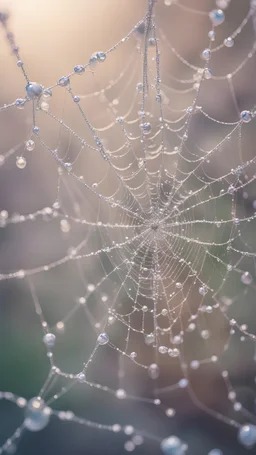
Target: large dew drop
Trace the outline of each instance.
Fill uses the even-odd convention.
[[[214,9],[209,13],[209,17],[213,25],[216,26],[220,25],[224,22],[225,18],[225,16],[224,12],[220,9]]]
[[[210,455],[223,455],[223,452],[219,449],[213,449],[207,454]]]
[[[184,444],[178,437],[174,436],[170,436],[162,441],[161,444],[161,448],[162,452],[166,455],[185,455],[187,448],[186,444]]]
[[[159,377],[159,369],[158,365],[154,363],[155,364],[151,364],[148,368],[148,374],[150,378],[155,380],[156,379]]]
[[[252,448],[255,444],[256,446],[256,426],[252,424],[245,424],[239,429],[238,438],[239,442],[244,446],[247,448]]]
[[[108,343],[109,342],[109,338],[107,333],[106,332],[102,332],[98,337],[97,340],[100,345],[104,345]]]
[[[242,283],[246,285],[250,285],[251,284],[253,279],[252,280],[252,275],[247,271],[243,273],[241,277],[241,279]]]
[[[40,97],[43,91],[43,87],[41,84],[34,82],[29,82],[26,87],[26,90],[28,98],[35,98]]]
[[[24,424],[27,429],[34,432],[39,431],[43,429],[48,425],[50,418],[51,413],[51,409],[45,405],[43,400],[38,400],[37,398],[33,398],[27,403],[27,408],[25,413],[25,417]]]

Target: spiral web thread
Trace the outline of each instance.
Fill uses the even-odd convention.
[[[21,280],[34,306],[34,310],[40,321],[49,364],[49,374],[38,393],[37,402],[52,418],[72,421],[82,425],[125,435],[125,450],[130,451],[152,439],[158,446],[162,438],[134,425],[106,424],[85,419],[69,411],[55,409],[54,404],[75,387],[83,388],[84,395],[91,387],[103,395],[113,395],[112,400],[138,401],[157,408],[171,418],[179,411],[165,404],[178,389],[185,389],[192,403],[213,417],[239,430],[244,423],[255,422],[255,416],[237,397],[224,359],[235,340],[245,341],[252,360],[255,337],[253,323],[239,311],[241,303],[246,306],[255,291],[255,243],[253,234],[256,204],[253,200],[255,184],[255,158],[245,138],[252,133],[255,113],[253,103],[241,107],[236,92],[236,80],[247,72],[249,66],[254,68],[256,44],[253,32],[255,6],[252,1],[247,13],[233,32],[223,38],[222,27],[213,27],[207,10],[195,9],[192,2],[149,1],[145,15],[117,44],[94,57],[85,65],[72,71],[50,87],[40,88],[44,81],[37,81],[30,91],[24,87],[32,80],[8,26],[8,18],[3,12],[0,17],[4,33],[1,39],[7,38],[22,74],[24,89],[17,100],[10,100],[0,108],[2,118],[6,115],[27,119],[23,141],[4,151],[1,156],[1,175],[10,172],[22,178],[32,174],[38,154],[45,187],[53,182],[52,205],[39,207],[31,212],[9,214],[5,206],[0,213],[1,228],[8,231],[15,224],[15,233],[23,225],[34,224],[39,242],[44,226],[58,245],[58,252],[47,250],[43,257],[34,257],[28,268],[1,271],[1,283]],[[167,29],[158,22],[158,9],[168,15],[170,21],[177,13],[182,25],[183,18],[201,16],[207,25],[206,38],[196,57],[179,55],[178,45],[172,43]],[[77,371],[70,372],[59,366],[54,344],[61,346],[63,336],[76,326],[71,323],[78,316],[92,339],[92,348]],[[208,365],[222,379],[228,403],[226,414],[205,404],[194,390],[192,378]],[[46,318],[44,310],[44,298],[40,299],[40,278],[45,286],[57,278],[64,285],[70,286],[75,294],[72,305],[65,314],[58,304],[58,322]],[[122,380],[134,365],[137,375],[150,375],[151,395],[134,396],[123,388]],[[114,356],[119,360],[114,374],[117,386],[113,388],[94,378],[94,367],[101,358],[103,364]],[[130,47],[120,75],[114,76],[102,87],[100,76],[108,62],[126,46]],[[26,418],[2,446],[1,453],[13,448],[27,427]],[[236,44],[246,30],[250,32],[250,44],[242,60],[235,60]],[[232,106],[227,119],[215,103],[223,90],[231,98]],[[26,409],[27,400],[5,390],[0,397]],[[66,124],[65,115],[67,111],[79,116],[79,123]],[[175,74],[165,62],[170,53],[177,62]],[[222,2],[227,23],[232,2]],[[218,65],[223,52],[232,57],[226,59],[222,69]],[[210,91],[215,101],[213,112],[206,94]],[[213,342],[220,338],[220,326],[225,333],[218,346]],[[94,89],[86,93],[86,77]],[[92,99],[94,108],[87,113],[87,105]],[[167,364],[167,372],[161,382],[161,372]],[[52,303],[57,305],[58,294],[53,294]],[[56,340],[47,339],[47,334],[56,334]]]

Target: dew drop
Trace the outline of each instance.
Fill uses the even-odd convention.
[[[201,286],[199,289],[199,294],[203,296],[205,296],[206,295],[208,291],[206,286]]]
[[[166,409],[165,414],[166,412],[167,417],[172,417],[176,414],[175,409],[171,408],[167,408],[169,409]]]
[[[187,446],[177,437],[175,436],[170,436],[162,441],[160,446],[162,451],[165,455],[184,455],[186,451]]]
[[[45,89],[43,92],[43,97],[46,99],[50,98],[52,96],[52,92],[51,89]]]
[[[27,84],[26,89],[27,95],[30,99],[39,97],[42,94],[43,90],[43,86],[40,84],[35,82],[31,82]]]
[[[97,339],[98,343],[98,344],[103,345],[107,344],[109,341],[109,337],[107,333],[106,332],[102,332],[98,337]]]
[[[66,219],[62,219],[60,222],[60,228],[63,233],[68,233],[70,230],[70,224],[68,220]]]
[[[60,322],[57,322],[56,327],[56,331],[59,333],[63,333],[65,330],[65,325],[62,321],[58,321]]]
[[[55,344],[56,337],[55,336],[53,333],[48,333],[44,335],[43,340],[44,343],[47,347],[52,348]]]
[[[40,105],[41,110],[45,112],[48,112],[50,107],[49,105],[50,104],[44,101],[42,101]]]
[[[67,87],[65,86],[69,85],[70,79],[69,81],[69,77],[65,76],[61,77],[58,81],[58,85],[62,87]]]
[[[244,424],[239,430],[238,435],[238,439],[240,443],[244,446],[248,448],[252,448],[256,443],[256,426],[252,424]]]
[[[140,92],[143,90],[143,84],[144,83],[141,82],[137,83],[136,88],[137,91]]]
[[[84,382],[86,378],[84,373],[82,372],[80,372],[77,376],[78,381],[82,383]]]
[[[145,343],[148,345],[150,345],[154,343],[155,341],[155,337],[154,333],[149,333],[151,334],[146,334],[145,337]]]
[[[17,108],[18,109],[23,109],[25,105],[26,101],[25,99],[19,98],[17,100],[16,98],[15,105]]]
[[[94,54],[90,57],[89,62],[89,63],[91,67],[95,67],[98,61],[97,55],[95,54]]]
[[[19,169],[23,169],[25,168],[27,163],[26,164],[26,159],[23,157],[16,157],[16,165]]]
[[[116,397],[119,399],[125,399],[126,397],[126,393],[124,389],[120,389],[116,390]]]
[[[249,110],[245,110],[241,112],[240,116],[241,120],[245,123],[249,123],[251,121],[252,117],[251,112]]]
[[[149,122],[146,122],[142,124],[141,123],[140,127],[145,135],[150,134],[151,130],[151,126]]]
[[[48,425],[51,413],[51,412],[50,408],[45,406],[43,400],[39,400],[36,398],[32,398],[28,403],[26,408],[24,424],[27,429],[34,432],[39,431],[43,429]]]
[[[204,75],[206,79],[211,79],[212,77],[212,71],[208,68],[206,68],[204,72]]]
[[[85,69],[83,65],[76,65],[74,68],[74,72],[77,74],[82,75],[80,74],[84,73]]]
[[[73,170],[72,169],[72,163],[68,162],[64,163],[65,168],[69,171]]]
[[[232,38],[230,37],[229,37],[224,40],[224,45],[227,47],[232,47],[234,44],[234,42]]]
[[[150,378],[154,380],[158,378],[159,376],[159,368],[157,364],[151,364],[148,369],[148,374]]]
[[[209,14],[210,19],[212,23],[214,26],[218,26],[222,24],[223,23],[225,19],[225,15],[223,11],[220,9],[213,9]]]
[[[211,52],[210,49],[206,48],[208,49],[204,49],[201,55],[202,59],[206,61],[210,60],[211,56]]]
[[[178,384],[180,388],[186,388],[188,385],[188,380],[186,378],[182,378],[179,382]]]
[[[31,140],[29,140],[25,142],[25,146],[26,150],[31,151],[33,151],[35,147],[35,143],[34,141],[30,139]]]
[[[106,60],[106,54],[104,52],[100,51],[101,52],[97,52],[96,55],[98,61],[102,63],[103,62]]]
[[[243,273],[241,277],[241,280],[243,284],[249,285],[251,284],[253,279],[251,274],[247,271]]]

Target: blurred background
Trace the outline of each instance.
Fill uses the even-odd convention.
[[[36,110],[36,120],[43,143],[38,140],[34,151],[24,151],[24,142],[30,138],[33,116],[32,103],[27,103],[22,111],[13,106],[0,112],[0,154],[4,157],[0,172],[0,210],[9,213],[6,224],[2,213],[0,236],[0,273],[6,274],[20,270],[42,268],[29,279],[4,280],[0,282],[1,359],[0,390],[8,391],[28,399],[37,395],[49,373],[49,361],[43,341],[42,324],[34,308],[37,298],[50,331],[57,335],[54,362],[62,371],[77,374],[88,359],[95,345],[96,336],[106,323],[108,315],[102,302],[105,298],[117,305],[117,311],[121,313],[134,304],[122,281],[128,269],[117,275],[113,270],[120,260],[119,254],[85,258],[81,261],[70,260],[47,272],[43,267],[72,252],[82,241],[81,254],[88,254],[132,234],[118,229],[105,229],[95,226],[98,222],[130,224],[129,217],[111,208],[70,175],[64,172],[48,150],[56,150],[62,162],[71,162],[74,174],[106,197],[113,196],[113,202],[119,199],[118,182],[100,155],[93,148],[82,147],[79,138],[94,146],[92,135],[65,88],[54,86],[52,98],[43,100],[50,106]],[[68,0],[38,1],[0,0],[0,10],[9,13],[8,28],[13,34],[29,80],[38,82],[46,88],[56,85],[60,77],[68,75],[75,65],[87,63],[94,52],[107,50],[126,36],[145,15],[148,2],[143,0]],[[51,406],[58,410],[71,410],[78,416],[107,425],[132,425],[143,433],[155,434],[160,439],[173,434],[187,442],[189,455],[206,455],[213,448],[221,449],[224,455],[242,455],[249,452],[237,443],[237,430],[208,415],[194,405],[186,389],[161,394],[162,406],[156,406],[136,399],[119,400],[113,395],[84,384],[78,384],[58,400],[53,400]],[[187,359],[192,360],[216,355],[221,357],[217,366],[209,362],[191,373],[192,388],[204,405],[244,424],[255,411],[255,373],[254,344],[250,339],[241,340],[241,334],[230,335],[230,326],[221,314],[203,321],[212,335],[210,341],[195,336],[184,343]],[[107,55],[106,62],[98,67],[72,79],[72,91],[81,97],[81,105],[90,122],[97,130],[106,150],[117,151],[127,140],[115,119],[131,111],[130,120],[137,117],[142,104],[135,86],[142,80],[144,28],[132,32],[131,38]],[[187,109],[194,101],[197,79],[193,65],[202,67],[201,51],[208,46],[210,25],[207,14],[195,14],[188,9],[207,12],[216,7],[216,2],[209,0],[182,0],[183,9],[162,0],[158,0],[155,9],[156,31],[159,41],[162,97],[165,119],[176,120],[175,109]],[[193,119],[187,147],[194,151],[194,143],[208,151],[229,134],[230,128],[225,122],[236,122],[240,111],[253,107],[256,101],[255,78],[255,56],[247,58],[255,39],[252,20],[250,18],[231,48],[224,47],[213,55],[211,62],[214,78],[202,86],[198,103],[217,123],[199,115]],[[26,431],[16,443],[9,448],[9,453],[26,454],[125,454],[124,443],[131,437],[60,420],[52,416],[49,426],[37,433]],[[118,355],[117,351],[105,346],[93,359],[88,380],[116,390],[121,388],[134,397],[156,397],[155,385],[144,370]],[[239,133],[225,143],[225,156],[216,154],[203,172],[214,179],[255,156],[255,134],[253,125],[246,125],[246,130],[242,130],[242,157],[239,145]],[[226,306],[228,317],[249,325],[250,333],[256,333],[254,287],[244,289],[234,272],[219,296]],[[10,104],[25,96],[25,81],[2,28],[0,32],[0,105]],[[249,12],[250,0],[231,0],[224,24],[217,30],[215,48],[236,29]],[[0,447],[23,421],[24,410],[2,399],[0,409]],[[148,48],[150,90],[146,105],[154,132],[159,130],[159,111],[152,86],[155,73],[155,46]],[[161,375],[157,384],[158,389],[177,383],[182,376],[179,358],[172,358],[170,362],[160,357]],[[255,186],[253,181],[243,194],[239,195],[235,203],[241,217],[247,217],[254,213]],[[224,219],[231,214],[230,200],[222,197],[216,201],[215,213],[206,205],[197,217]],[[130,348],[137,353],[139,363],[148,364],[154,362],[154,351],[132,333]],[[248,412],[234,412],[221,376],[223,369],[228,369],[237,398]],[[111,327],[111,341],[120,349],[124,349],[128,329],[120,322],[108,322]],[[145,442],[134,449],[137,454],[160,454],[159,442],[145,438]],[[251,248],[255,247],[253,222],[242,230],[242,235]],[[59,377],[48,392],[47,400],[51,398],[70,382]],[[166,145],[168,152],[178,145],[179,135],[170,130],[166,134]],[[213,242],[226,234],[222,228],[199,234]],[[218,289],[219,271],[207,264],[204,273],[213,280]],[[232,79],[236,102],[226,75],[233,72],[244,59],[247,63]],[[132,160],[130,155],[117,152],[116,165],[127,166]],[[254,262],[242,257],[239,266],[255,275]],[[131,123],[127,128],[129,141],[138,136],[139,127]],[[134,144],[135,164],[143,158],[141,145],[139,141]],[[28,165],[22,170],[16,167],[16,156],[25,156]],[[183,65],[171,49],[172,45],[192,66]],[[165,164],[168,172],[172,173],[176,158],[174,154]],[[94,291],[89,285],[96,285],[109,273],[111,277]],[[190,295],[189,307],[198,306],[198,297]],[[86,294],[90,294],[85,306],[77,302]],[[74,222],[75,218],[90,221],[91,225]],[[165,417],[168,407],[175,410],[172,417]],[[172,183],[165,178],[166,192]],[[254,175],[254,163],[247,175]],[[128,200],[127,207],[134,209],[133,203]],[[36,297],[31,294],[31,286],[35,289]],[[193,80],[188,85],[181,80]],[[134,319],[130,325],[137,327]],[[225,180],[224,187],[231,183]]]

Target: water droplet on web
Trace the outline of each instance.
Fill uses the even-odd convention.
[[[204,72],[204,75],[206,79],[211,79],[212,77],[212,71],[208,68],[206,68]]]
[[[62,321],[58,321],[60,322],[57,322],[56,327],[56,331],[59,333],[64,333],[65,329],[65,325]]]
[[[148,42],[149,46],[154,47],[156,45],[156,41],[155,38],[152,37],[148,39]]]
[[[103,62],[105,61],[107,56],[106,55],[104,52],[100,51],[101,52],[97,52],[96,55],[98,61],[102,63]]]
[[[27,402],[27,407],[25,413],[25,418],[24,422],[25,428],[33,432],[40,431],[45,428],[48,424],[50,419],[51,412],[50,408],[46,407],[43,400],[38,400],[37,398],[33,398]]]
[[[159,368],[157,364],[151,364],[148,368],[148,374],[150,378],[154,380],[158,378],[160,373],[159,372]]]
[[[25,107],[26,101],[25,99],[19,98],[17,100],[16,98],[15,105],[17,108],[18,109],[23,109]]]
[[[25,146],[26,150],[31,151],[33,151],[35,147],[35,143],[34,141],[30,139],[31,140],[29,140],[25,142]]]
[[[70,81],[69,77],[68,76],[65,76],[61,77],[58,81],[58,85],[62,87],[65,87],[69,85]]]
[[[210,452],[208,452],[208,455],[223,455],[223,452],[219,449],[214,449],[210,450]]]
[[[95,289],[95,285],[92,283],[91,283],[87,285],[87,288],[89,292],[93,292]]]
[[[201,286],[199,289],[199,294],[202,294],[200,295],[205,296],[207,294],[208,290],[206,286]]]
[[[245,447],[248,448],[252,448],[256,443],[256,426],[252,424],[246,424],[242,426],[241,426],[238,433],[238,439],[241,444]]]
[[[86,68],[82,65],[77,65],[74,67],[74,71],[75,73],[80,75],[84,73],[85,69]]]
[[[175,436],[170,436],[162,441],[160,446],[162,451],[164,455],[185,455],[186,449],[187,449],[186,445],[177,437]]]
[[[251,274],[249,274],[251,273],[247,271],[242,274],[241,279],[242,283],[246,285],[250,285],[252,283],[253,279]]]
[[[206,61],[210,60],[211,56],[211,52],[210,49],[206,48],[208,49],[204,49],[201,55],[202,59]]]
[[[66,219],[64,219],[60,221],[60,228],[63,233],[67,233],[70,232],[70,228],[71,229],[69,221]]]
[[[135,445],[133,441],[127,441],[124,443],[124,447],[125,451],[130,452],[131,452],[135,449]]]
[[[190,367],[194,370],[198,369],[200,365],[199,361],[195,360],[193,360],[192,362],[191,360]]]
[[[216,40],[215,39],[215,34],[214,30],[210,30],[208,33],[208,36],[211,40],[212,41]]]
[[[151,130],[151,126],[149,122],[146,122],[142,124],[141,123],[140,127],[145,135],[150,134]]]
[[[215,26],[219,26],[220,25],[224,22],[225,18],[225,16],[224,12],[220,9],[213,9],[209,14],[210,20],[211,20],[213,25]]]
[[[176,413],[176,411],[172,408],[168,408],[167,407],[166,412],[167,417],[173,417]]]
[[[26,88],[27,96],[30,98],[35,98],[40,97],[43,91],[43,86],[40,84],[35,82],[31,82],[27,84]]]
[[[55,335],[51,333],[48,333],[44,335],[43,340],[44,344],[49,348],[51,348],[55,345],[55,341],[56,339]]]
[[[182,378],[179,382],[178,384],[180,388],[186,388],[188,385],[188,380],[186,378]]]
[[[126,435],[130,435],[134,433],[134,427],[131,425],[126,425],[124,428],[124,432]]]
[[[52,92],[51,89],[45,89],[43,92],[43,97],[46,99],[50,98],[52,96]]]
[[[27,163],[26,164],[26,159],[23,157],[17,157],[16,160],[16,165],[19,169],[23,169],[25,168]]]
[[[245,110],[241,112],[240,116],[241,120],[245,123],[249,123],[251,121],[252,117],[252,115],[250,111],[246,110]]]
[[[68,162],[67,162],[65,163],[64,164],[64,165],[67,170],[67,171],[71,171],[72,169],[72,163]]]
[[[133,351],[132,353],[131,351],[130,357],[131,359],[135,359],[137,357],[137,353]]]
[[[42,101],[40,105],[41,110],[45,112],[48,112],[50,107],[49,103],[48,103],[44,101]]]
[[[104,345],[108,343],[109,341],[109,337],[107,333],[105,332],[101,333],[98,337],[97,340],[100,345]]]
[[[210,334],[209,330],[205,329],[201,331],[201,337],[206,340],[209,339],[210,335]]]
[[[145,343],[148,345],[153,344],[155,341],[155,337],[154,333],[149,333],[151,334],[146,334],[145,337]]]
[[[125,399],[126,397],[126,393],[124,389],[118,389],[116,392],[116,397],[119,399]]]
[[[77,377],[78,381],[82,383],[84,382],[86,378],[84,373],[82,372],[78,374]]]
[[[233,47],[234,43],[233,39],[230,37],[226,38],[224,41],[224,45],[227,47]]]

